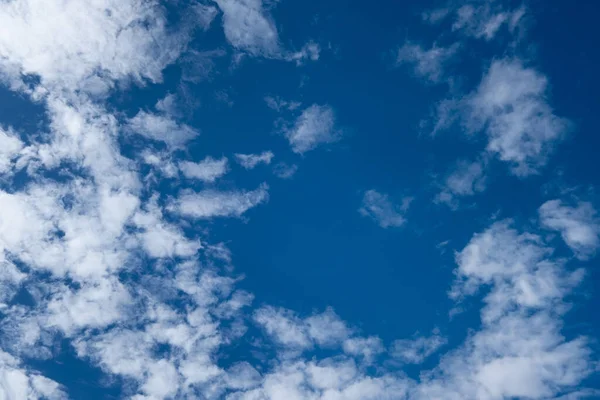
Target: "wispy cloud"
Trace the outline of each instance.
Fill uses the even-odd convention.
[[[473,195],[484,190],[486,186],[486,178],[484,170],[484,164],[480,161],[471,162],[463,161],[459,161],[454,169],[446,178],[441,192],[436,195],[435,202],[444,203],[454,208],[458,206],[458,198]]]
[[[178,123],[173,119],[165,115],[155,114],[141,111],[128,121],[129,129],[134,132],[149,139],[157,141],[161,141],[173,148],[180,147],[200,134],[197,130],[185,124]]]
[[[412,199],[407,197],[403,199],[401,204],[396,204],[392,202],[387,194],[383,194],[373,190],[369,190],[364,193],[361,207],[358,211],[364,216],[372,219],[383,228],[394,227],[398,227],[402,225],[406,222],[404,215],[408,208]]]
[[[443,75],[443,70],[444,64],[454,56],[459,48],[458,43],[446,48],[434,46],[430,49],[426,50],[419,45],[410,43],[406,43],[398,50],[397,59],[397,64],[409,64],[413,65],[415,74],[428,80],[435,83],[439,82]]]
[[[317,105],[315,104],[303,110],[301,114],[291,127],[285,128],[284,133],[290,144],[293,151],[301,154],[314,149],[320,145],[335,142],[341,139],[342,132],[336,126],[335,116],[333,110],[330,106]]]
[[[173,200],[169,206],[170,210],[185,216],[203,219],[217,217],[239,217],[250,209],[268,200],[268,186],[264,184],[257,189],[250,191],[240,191],[222,192],[214,190],[206,190],[199,192],[183,191],[177,198]]]
[[[550,200],[543,204],[539,209],[541,224],[548,229],[554,230],[560,232],[562,238],[569,247],[574,251],[578,258],[585,259],[594,254],[600,245],[600,219],[591,203],[587,202],[578,202],[576,206],[565,205],[561,200]]]
[[[195,179],[210,183],[226,174],[228,170],[228,159],[224,157],[220,159],[215,159],[209,156],[197,163],[188,161],[183,161],[179,163],[179,168],[185,177],[189,179]]]
[[[270,164],[272,159],[273,159],[274,155],[271,151],[265,151],[259,154],[241,154],[239,153],[235,154],[236,161],[243,167],[246,169],[251,169],[255,168],[259,164]]]

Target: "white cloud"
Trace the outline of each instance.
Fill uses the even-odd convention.
[[[562,238],[567,245],[571,248],[578,258],[585,259],[595,254],[598,247],[600,247],[600,221],[594,208],[591,203],[585,202],[578,202],[576,207],[565,205],[561,200],[550,200],[543,204],[539,209],[539,213],[542,226],[546,228],[560,232]]]
[[[251,191],[243,191],[221,192],[213,190],[206,190],[199,192],[183,191],[177,199],[173,200],[169,206],[170,210],[185,216],[202,219],[216,217],[239,217],[250,209],[268,200],[268,186],[265,183],[256,189]]]
[[[238,154],[240,153],[235,154],[236,161],[243,167],[246,169],[251,169],[255,168],[258,164],[262,163],[266,164],[270,164],[274,156],[274,154],[270,151],[265,151],[259,154]]]
[[[447,339],[435,333],[429,337],[419,336],[413,339],[396,340],[392,345],[391,353],[392,357],[405,363],[414,364],[422,363],[425,359],[438,350],[439,348],[447,343]]]
[[[0,173],[5,174],[9,174],[12,170],[17,157],[24,146],[20,139],[11,129],[5,130],[0,127]]]
[[[277,29],[273,21],[267,14],[262,0],[214,0],[217,4],[223,13],[223,27],[227,40],[236,48],[247,52],[253,55],[270,56],[275,56],[281,51],[278,36]]]
[[[452,207],[457,207],[457,197],[471,196],[484,190],[486,185],[486,177],[484,173],[484,164],[480,161],[470,162],[460,161],[450,175],[446,179],[442,191],[436,197],[435,202],[445,203]]]
[[[198,136],[199,132],[195,129],[185,124],[180,124],[173,119],[167,116],[139,111],[128,123],[130,129],[134,132],[149,139],[157,141],[161,141],[174,148],[181,147],[187,142]]]
[[[547,100],[547,78],[534,69],[525,66],[517,59],[494,60],[476,90],[461,100],[457,101],[447,101],[440,103],[435,131],[446,128],[453,122],[455,114],[459,116],[466,131],[472,134],[481,132],[486,134],[488,140],[486,150],[509,164],[513,173],[519,176],[525,176],[537,173],[546,163],[555,146],[562,140],[570,128],[570,122],[555,115]]]
[[[315,104],[305,109],[292,126],[284,130],[284,134],[288,140],[293,151],[301,154],[314,149],[321,144],[331,143],[337,141],[341,138],[341,131],[336,128],[335,123],[335,117],[332,108],[328,106],[321,106]]]
[[[359,211],[363,216],[371,218],[383,228],[394,227],[398,227],[402,225],[406,222],[404,215],[410,204],[412,198],[404,198],[401,205],[394,204],[389,198],[388,194],[383,194],[373,190],[369,190],[364,193],[361,207]]]
[[[27,370],[21,366],[19,361],[9,354],[0,349],[0,398],[9,400],[18,399],[35,399],[44,398],[50,400],[62,400],[68,398],[59,384],[37,373]]]
[[[302,103],[295,101],[287,101],[282,99],[278,97],[266,96],[264,99],[268,107],[278,112],[285,110],[292,111],[300,107]]]
[[[407,43],[399,49],[396,60],[397,64],[412,64],[414,67],[414,73],[418,76],[425,78],[434,83],[439,82],[443,75],[443,68],[445,63],[456,54],[459,45],[455,44],[447,48],[434,46],[431,49],[425,50],[420,46],[411,43]]]
[[[177,58],[185,46],[189,36],[188,32],[169,33],[164,15],[156,2],[126,2],[110,0],[95,0],[50,2],[42,0],[17,0],[3,3],[0,7],[0,23],[4,28],[0,34],[0,57],[3,71],[10,71],[15,84],[21,80],[20,73],[38,75],[45,87],[65,87],[73,90],[88,87],[104,92],[113,86],[112,81],[126,79],[160,81],[163,68]]]
[[[498,7],[489,3],[485,3],[479,6],[475,6],[468,4],[462,6],[456,10],[456,15],[455,20],[452,26],[452,30],[458,30],[469,36],[490,40],[495,37],[502,26],[506,25],[510,33],[513,33],[518,27],[521,20],[525,13],[525,8],[522,6],[514,10],[508,11]]]
[[[273,168],[273,174],[278,177],[282,179],[291,179],[298,169],[298,166],[294,164],[289,165],[283,162],[278,162]]]
[[[220,159],[214,159],[210,156],[197,163],[186,161],[179,162],[179,168],[185,177],[191,179],[197,179],[202,181],[211,183],[226,174],[228,170],[228,159],[224,157]]]

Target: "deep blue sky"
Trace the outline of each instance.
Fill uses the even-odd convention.
[[[598,359],[600,280],[596,250],[600,243],[598,151],[600,84],[595,18],[600,8],[595,2],[494,1],[408,2],[311,1],[221,0],[149,2],[152,11],[101,2],[111,13],[91,13],[101,24],[86,16],[93,2],[82,2],[81,9],[50,7],[37,19],[8,4],[0,5],[0,21],[10,27],[0,37],[0,127],[4,136],[18,138],[22,146],[0,153],[0,208],[0,252],[27,278],[2,277],[2,352],[15,360],[0,362],[0,375],[16,369],[28,377],[25,393],[1,382],[0,398],[46,398],[33,382],[38,373],[58,382],[61,393],[49,398],[250,398],[397,399],[447,398],[555,398],[568,393],[600,399],[594,366]],[[292,367],[309,375],[309,363],[354,363],[357,372],[329,394],[314,381],[273,391],[269,379],[287,374]],[[180,323],[196,333],[212,324],[193,325],[193,310],[204,309],[215,324],[219,344],[214,348],[196,337],[177,344],[160,337],[158,306],[170,307]],[[549,316],[549,321],[522,350],[505,354],[483,339],[513,318],[530,327],[537,315]],[[525,366],[531,388],[505,370],[486,370],[496,357],[556,360],[559,347],[585,336],[589,341],[568,351],[574,359]],[[309,319],[331,308],[348,331],[324,345],[311,329]],[[103,208],[105,194],[128,193],[136,199],[117,231],[97,230],[98,243],[84,235],[128,208],[125,199]],[[227,167],[212,178],[188,177],[181,163],[200,163],[227,157]],[[532,142],[541,147],[526,155],[530,173],[516,173],[514,158],[490,147],[494,135],[521,156]],[[381,353],[371,361],[349,351],[351,339],[380,337]],[[179,247],[200,239],[203,247],[187,253],[179,248],[157,256],[154,251],[172,239],[144,234],[170,228]],[[252,294],[253,302],[225,317],[221,308],[235,289]],[[481,187],[473,177],[460,179],[469,188],[463,193],[449,183],[462,164],[480,167]],[[125,38],[112,14],[137,19],[135,37],[151,37],[150,45]],[[196,264],[193,270],[237,281],[206,284],[179,273],[186,262]],[[274,158],[251,169],[237,163],[235,154],[260,154],[268,150]],[[258,377],[245,387],[230,383],[243,375],[231,366],[246,360]],[[223,370],[207,381],[191,383],[184,363],[194,359],[193,371]],[[502,102],[501,83],[484,85],[496,64],[513,99]],[[179,147],[167,144],[183,125],[200,133]],[[434,135],[433,126],[444,118],[437,107],[448,100],[453,121]],[[193,294],[177,285],[187,278],[193,288],[213,286],[214,299]],[[73,255],[103,253],[99,275],[84,275],[92,259]],[[386,388],[352,392],[346,389],[369,379],[385,381]],[[519,296],[522,281],[530,282],[540,303],[529,304]],[[137,354],[110,357],[109,346],[122,340]],[[447,9],[447,16],[436,24],[423,21],[424,11]],[[215,257],[209,247],[222,242],[232,255],[229,263]],[[307,115],[312,106],[333,112],[332,127],[322,128],[328,118]],[[152,364],[165,372],[172,363],[173,373],[152,387]],[[111,88],[99,95],[84,84],[92,76]],[[269,200],[243,202],[264,182]],[[294,58],[309,42],[319,47],[319,56]],[[486,38],[480,29],[496,17],[505,21]],[[77,128],[57,104],[65,104],[83,119]],[[282,178],[275,173],[279,163],[298,168],[292,177]],[[177,107],[163,112],[154,105],[170,94]],[[477,11],[463,26],[456,25],[465,6]],[[311,145],[308,150],[298,151],[294,140],[303,133]],[[492,225],[506,220],[525,240]],[[111,54],[111,45],[133,42],[127,53]],[[202,211],[187,212],[183,204],[186,193]],[[502,306],[501,319],[486,322],[487,311]],[[102,286],[113,278],[130,296],[123,301],[114,285]],[[42,9],[36,0],[13,0],[24,8]],[[183,45],[169,61],[159,58],[174,47],[172,40]],[[537,274],[547,262],[558,267],[556,275]],[[477,240],[480,232],[490,232],[492,244],[487,248]],[[483,249],[469,265],[467,244]],[[543,260],[525,257],[531,250],[524,242],[544,253]],[[571,380],[544,372],[563,369],[576,376]],[[266,97],[285,101],[279,111],[268,107]],[[579,268],[586,270],[576,284],[566,276]],[[153,208],[157,217],[145,226],[141,216]],[[134,122],[143,114],[157,117],[141,127]],[[135,365],[141,359],[139,372],[123,372],[120,365]],[[156,61],[163,80],[154,79],[149,65]],[[95,298],[83,292],[98,287],[108,291]],[[534,88],[533,74],[547,83],[543,89]],[[267,43],[263,23],[278,37]],[[20,339],[37,326],[36,341]],[[154,165],[143,158],[151,153],[162,159]],[[38,54],[50,54],[54,62],[41,63]],[[485,280],[497,261],[502,271]],[[67,18],[52,25],[52,11]],[[64,244],[53,259],[50,244]],[[78,325],[70,312],[90,319]],[[114,266],[111,251],[125,254]],[[395,348],[415,350],[415,360]],[[249,23],[234,16],[257,14]],[[336,327],[330,321],[324,330],[333,336]],[[451,193],[452,201],[440,201],[440,193]],[[238,338],[228,329],[245,326]],[[161,169],[170,165],[176,171],[170,176]],[[22,214],[24,225],[8,217]],[[556,199],[558,207],[539,208]],[[547,339],[545,331],[556,333],[558,339]],[[121,160],[105,168],[107,158]],[[164,19],[166,32],[154,25]],[[527,353],[539,344],[541,354]],[[14,28],[24,20],[25,32]],[[12,210],[16,203],[33,205]],[[527,272],[512,270],[523,263]],[[455,287],[463,296],[448,295]],[[82,208],[66,205],[69,198]]]

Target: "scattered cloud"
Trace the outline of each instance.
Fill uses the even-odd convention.
[[[493,39],[503,25],[506,25],[510,33],[513,33],[518,27],[525,13],[525,8],[522,6],[514,10],[508,11],[504,10],[496,5],[489,3],[485,3],[478,6],[467,4],[462,6],[456,10],[456,16],[451,29],[460,31],[467,35],[488,40]]]
[[[394,341],[390,351],[393,358],[402,362],[409,364],[419,364],[447,343],[447,339],[436,333],[429,337],[419,336],[413,339],[406,339]]]
[[[398,50],[397,59],[396,61],[398,65],[403,64],[410,64],[414,66],[414,73],[418,76],[435,83],[439,82],[443,76],[443,68],[445,63],[456,54],[459,45],[455,44],[447,48],[434,46],[431,49],[425,50],[419,45],[410,43],[406,43]]]
[[[183,191],[177,198],[173,200],[169,206],[169,210],[185,216],[202,219],[218,217],[239,217],[250,209],[268,200],[268,186],[264,184],[257,189],[250,191],[239,191],[223,192],[212,190],[206,190],[199,192]]]
[[[364,216],[372,219],[383,228],[402,226],[406,221],[404,217],[405,212],[408,210],[412,198],[405,198],[402,200],[402,204],[398,205],[392,202],[387,194],[382,194],[374,190],[369,190],[364,193],[361,207],[358,211]]]
[[[128,121],[128,125],[131,131],[152,140],[164,142],[172,148],[177,148],[182,146],[200,134],[197,130],[185,124],[178,123],[173,119],[167,116],[141,111]]]
[[[266,164],[270,164],[274,156],[274,154],[270,151],[265,151],[259,154],[238,154],[240,153],[235,154],[236,161],[243,167],[246,169],[254,169],[257,165],[262,163]]]
[[[294,101],[287,101],[282,99],[278,97],[266,96],[264,99],[268,107],[278,112],[285,110],[293,111],[300,107],[302,103]]]
[[[455,168],[445,180],[442,191],[436,195],[435,202],[444,203],[453,208],[458,206],[457,197],[471,196],[484,190],[486,186],[486,177],[484,171],[484,164],[480,161],[471,162],[463,161],[459,161]]]
[[[228,170],[228,159],[224,157],[220,159],[215,159],[209,156],[197,163],[186,161],[179,162],[179,168],[185,177],[189,179],[196,179],[204,182],[211,183],[226,174]]]
[[[335,142],[340,139],[342,134],[340,130],[336,128],[335,116],[332,108],[328,106],[323,106],[315,104],[303,110],[301,114],[292,126],[284,129],[284,133],[289,142],[292,149],[295,153],[301,154],[314,149],[320,145]]]
[[[550,200],[545,203],[539,208],[539,212],[541,223],[545,228],[560,232],[561,236],[564,241],[580,259],[585,259],[595,254],[598,247],[600,247],[600,219],[591,203],[585,202],[578,202],[576,207],[570,206],[565,204],[559,200]]]
[[[294,176],[298,169],[298,166],[294,164],[289,165],[283,162],[278,162],[273,168],[273,174],[279,178],[284,179],[290,179]]]

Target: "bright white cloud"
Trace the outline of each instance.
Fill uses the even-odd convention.
[[[371,218],[383,228],[394,227],[398,227],[402,225],[406,222],[404,215],[410,204],[412,198],[405,198],[402,200],[402,204],[398,205],[392,202],[387,194],[383,194],[373,190],[369,190],[364,193],[361,207],[359,211],[363,216]]]
[[[433,46],[431,49],[425,50],[419,45],[407,43],[399,49],[396,60],[397,64],[410,64],[414,66],[414,73],[418,76],[425,78],[434,83],[439,82],[443,75],[444,64],[455,55],[458,49],[459,45],[455,44],[447,48]]]
[[[513,173],[519,176],[525,176],[537,173],[546,163],[555,146],[563,139],[570,128],[570,122],[555,115],[547,100],[547,78],[534,69],[523,65],[518,59],[503,59],[493,61],[476,90],[460,101],[447,101],[440,103],[435,131],[446,128],[453,122],[456,116],[460,118],[465,129],[472,134],[481,132],[486,134],[488,140],[486,150],[509,164]]]
[[[341,131],[335,127],[335,116],[332,108],[328,106],[321,106],[315,104],[305,109],[292,126],[284,130],[284,134],[288,140],[293,151],[301,154],[314,149],[320,145],[337,141],[341,138]]]
[[[262,0],[214,0],[217,4],[223,13],[223,27],[227,40],[236,48],[247,52],[253,55],[270,56],[276,56],[280,51],[280,45],[276,26],[266,11]]]
[[[159,5],[155,1],[139,2],[127,2],[112,0],[95,0],[50,2],[42,0],[17,0],[1,3],[0,8],[0,23],[4,28],[0,34],[0,61],[5,72],[10,71],[15,84],[21,79],[19,74],[34,74],[39,76],[46,87],[66,87],[72,90],[85,88],[92,93],[104,92],[113,86],[113,80],[132,79],[148,79],[155,82],[160,81],[163,68],[177,58],[185,46],[189,36],[188,32],[170,33],[166,26],[166,20]]]
[[[594,254],[600,245],[600,219],[591,203],[585,202],[578,202],[577,206],[573,207],[565,204],[559,200],[549,200],[540,207],[539,212],[541,223],[546,228],[560,232],[562,238],[567,245],[571,248],[578,258],[585,259]]]
[[[191,179],[196,179],[210,183],[226,174],[228,170],[228,159],[224,157],[220,159],[215,159],[209,156],[197,163],[186,161],[179,162],[179,168],[185,177]]]
[[[221,192],[213,190],[206,190],[199,192],[183,191],[178,198],[174,199],[169,206],[170,210],[185,216],[202,219],[216,217],[239,217],[250,209],[268,200],[268,186],[265,183],[256,189],[251,191],[243,191]]]
[[[274,154],[270,151],[265,151],[259,154],[238,154],[240,153],[235,154],[236,161],[243,167],[246,169],[251,169],[255,168],[259,164],[270,164],[274,156]]]
[[[185,124],[180,124],[173,119],[165,115],[154,114],[141,111],[129,120],[129,128],[134,132],[149,139],[157,141],[161,141],[174,148],[180,147],[197,136],[200,133],[195,129]]]

